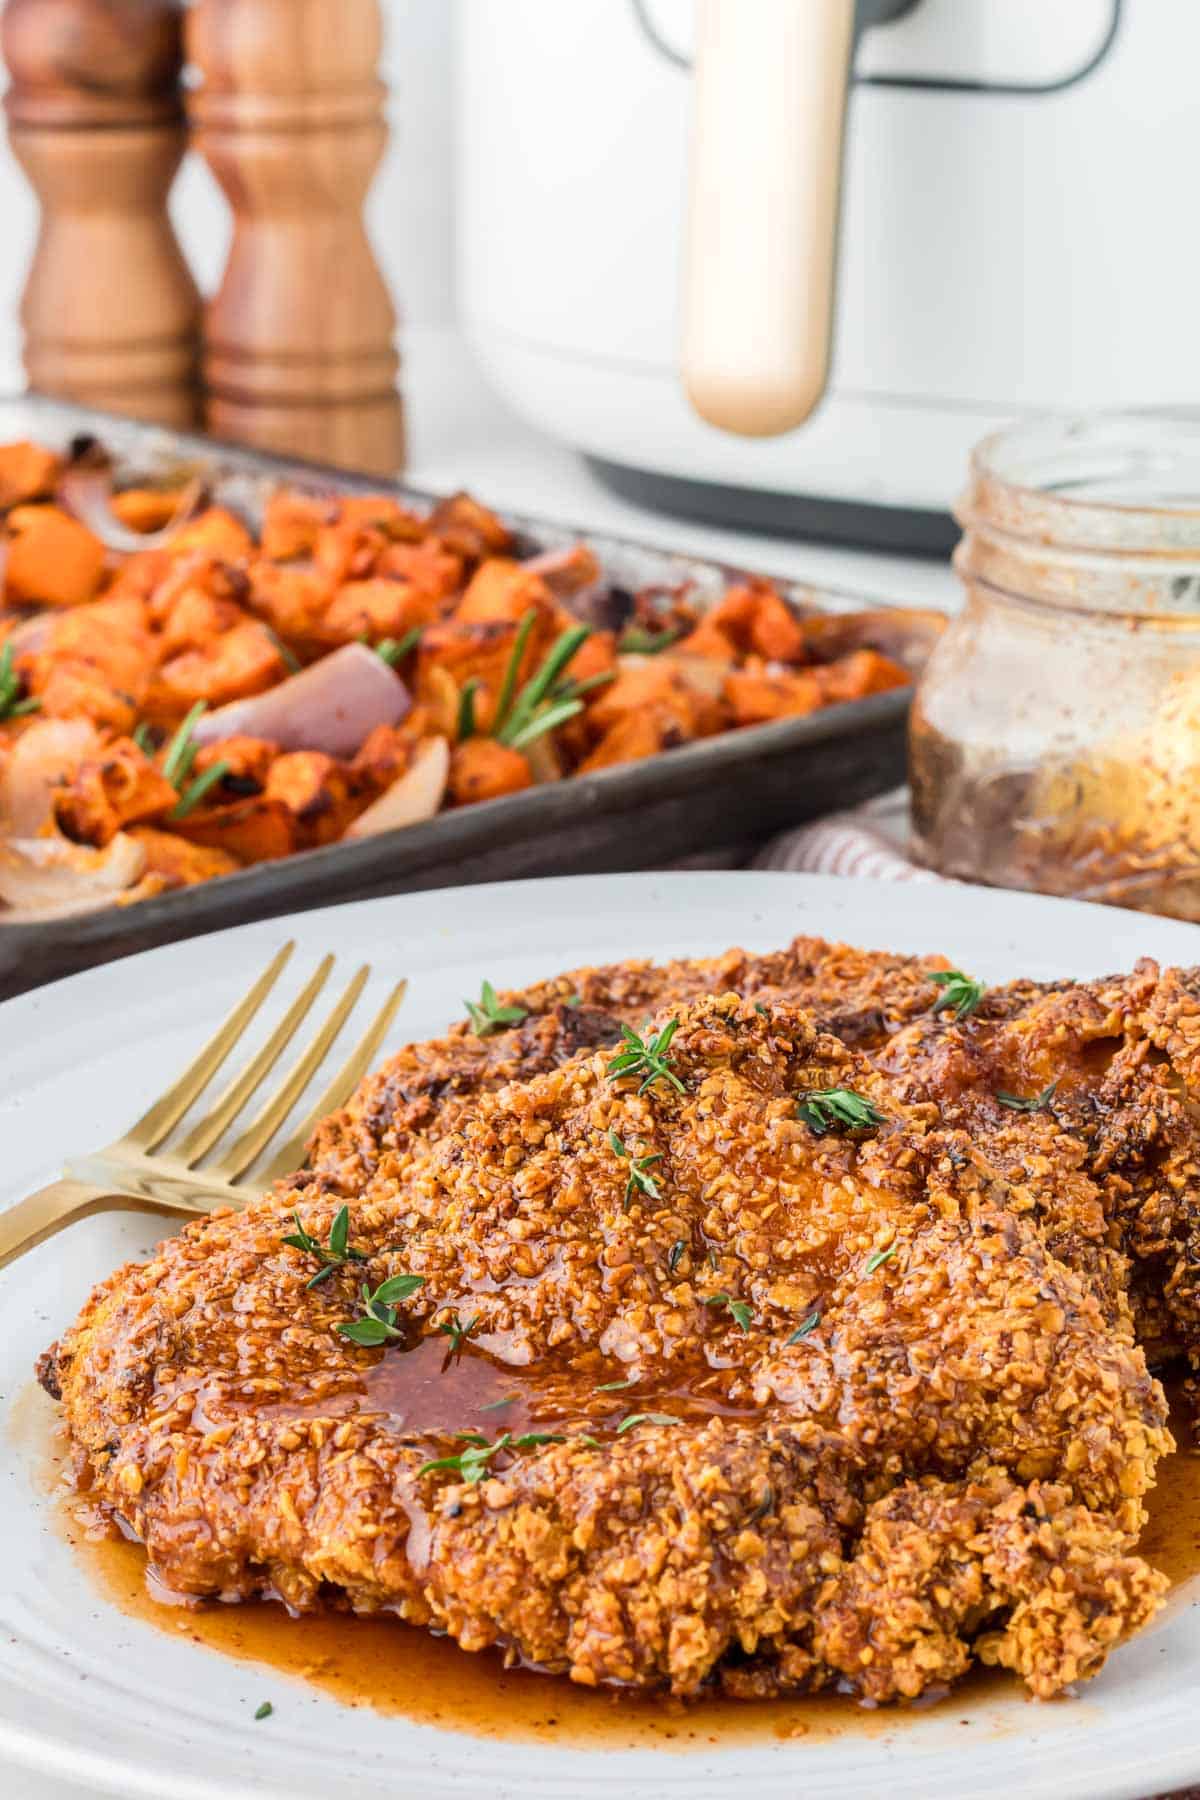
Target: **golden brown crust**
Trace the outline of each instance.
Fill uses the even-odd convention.
[[[436,1131],[398,1131],[358,1182],[349,1240],[368,1260],[307,1289],[314,1262],[282,1244],[293,1206],[324,1241],[341,1200],[318,1179],[191,1227],[100,1287],[50,1361],[94,1494],[145,1540],[157,1576],[180,1591],[234,1598],[267,1591],[302,1609],[330,1601],[437,1625],[470,1649],[490,1644],[581,1681],[668,1685],[683,1695],[716,1678],[738,1693],[845,1683],[875,1700],[914,1696],[982,1654],[1016,1669],[1039,1694],[1094,1671],[1115,1640],[1150,1617],[1165,1585],[1134,1552],[1156,1460],[1170,1447],[1163,1399],[1100,1265],[1069,1266],[986,1150],[771,989],[759,979],[756,999],[709,995],[658,1013],[680,1018],[670,1065],[685,1089],[609,1077],[610,1050],[565,1055],[558,983],[531,1010],[544,1068],[437,1113]],[[405,1270],[425,1281],[400,1307],[404,1341],[376,1352],[350,1345],[335,1327],[355,1311],[356,1289]],[[868,1134],[816,1134],[796,1112],[803,1094],[838,1085],[871,1098],[884,1122]],[[497,1451],[477,1484],[428,1463],[462,1452],[456,1431],[504,1431],[554,1439]],[[457,1033],[428,1051],[431,1064],[496,1078],[513,1047]],[[657,975],[592,971],[579,986],[585,1008],[650,1003]],[[888,1029],[928,973],[894,959],[900,1000],[874,998]],[[632,1188],[611,1133],[651,1168],[653,1192]],[[438,1327],[476,1319],[457,1355]],[[626,1413],[670,1415],[625,1427]]]

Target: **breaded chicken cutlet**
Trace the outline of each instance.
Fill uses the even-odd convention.
[[[178,1593],[388,1611],[582,1682],[756,1695],[841,1685],[873,1701],[912,1697],[956,1678],[975,1657],[1013,1669],[1041,1696],[1094,1672],[1114,1644],[1153,1615],[1166,1584],[1135,1552],[1145,1493],[1170,1442],[1162,1390],[1149,1374],[1120,1295],[1060,1257],[981,1145],[782,997],[673,997],[637,1066],[614,1069],[612,1049],[581,1050],[439,1114],[439,1129],[384,1149],[354,1195],[342,1257],[324,1278],[304,1242],[332,1243],[342,1197],[319,1180],[277,1189],[247,1211],[199,1221],[102,1285],[43,1365],[43,1379],[63,1400],[89,1492],[144,1542],[157,1579]],[[851,1129],[813,1109],[813,1096],[852,1093],[868,1113]],[[339,1328],[372,1320],[387,1326],[378,1349]]]

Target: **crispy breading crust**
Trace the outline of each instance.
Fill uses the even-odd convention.
[[[495,1643],[526,1662],[585,1681],[667,1686],[687,1696],[715,1678],[741,1694],[843,1683],[873,1699],[911,1698],[982,1656],[1013,1668],[1041,1695],[1094,1671],[1113,1644],[1152,1615],[1166,1585],[1134,1551],[1157,1458],[1170,1448],[1163,1395],[1098,1275],[1063,1262],[986,1153],[786,1001],[724,995],[681,1006],[672,1062],[686,1092],[608,1077],[609,1052],[583,1053],[474,1099],[435,1135],[399,1134],[354,1199],[351,1241],[369,1260],[308,1290],[311,1262],[281,1243],[294,1205],[323,1240],[341,1201],[318,1180],[192,1226],[101,1286],[46,1363],[43,1376],[62,1396],[93,1494],[144,1540],[157,1578],[184,1594],[277,1594],[298,1610],[335,1602],[439,1626],[469,1649]],[[425,1464],[462,1450],[456,1429],[500,1430],[485,1406],[423,1421],[405,1409],[403,1371],[452,1312],[477,1322],[439,1377],[460,1398],[464,1374],[519,1385],[522,1425],[561,1440],[497,1452],[477,1485]],[[355,1289],[405,1270],[425,1279],[403,1311],[405,1342],[378,1352],[353,1347],[334,1328],[355,1310]],[[886,1121],[867,1136],[816,1135],[797,1114],[798,1096],[842,1085],[872,1098]],[[610,1133],[654,1162],[655,1194],[631,1193]],[[679,1422],[617,1427],[625,1411],[667,1413]]]

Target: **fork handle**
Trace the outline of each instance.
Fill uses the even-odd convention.
[[[111,1209],[157,1210],[152,1203],[116,1193],[112,1189],[63,1178],[33,1193],[14,1206],[0,1213],[0,1269],[77,1220],[97,1211]]]

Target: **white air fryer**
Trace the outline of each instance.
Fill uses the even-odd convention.
[[[948,511],[975,440],[1020,412],[1195,402],[1200,273],[1193,181],[1200,128],[1200,0],[845,0],[459,0],[460,263],[463,321],[487,375],[524,415],[584,453],[613,486],[640,501],[708,519],[913,549],[943,549],[954,537]]]

